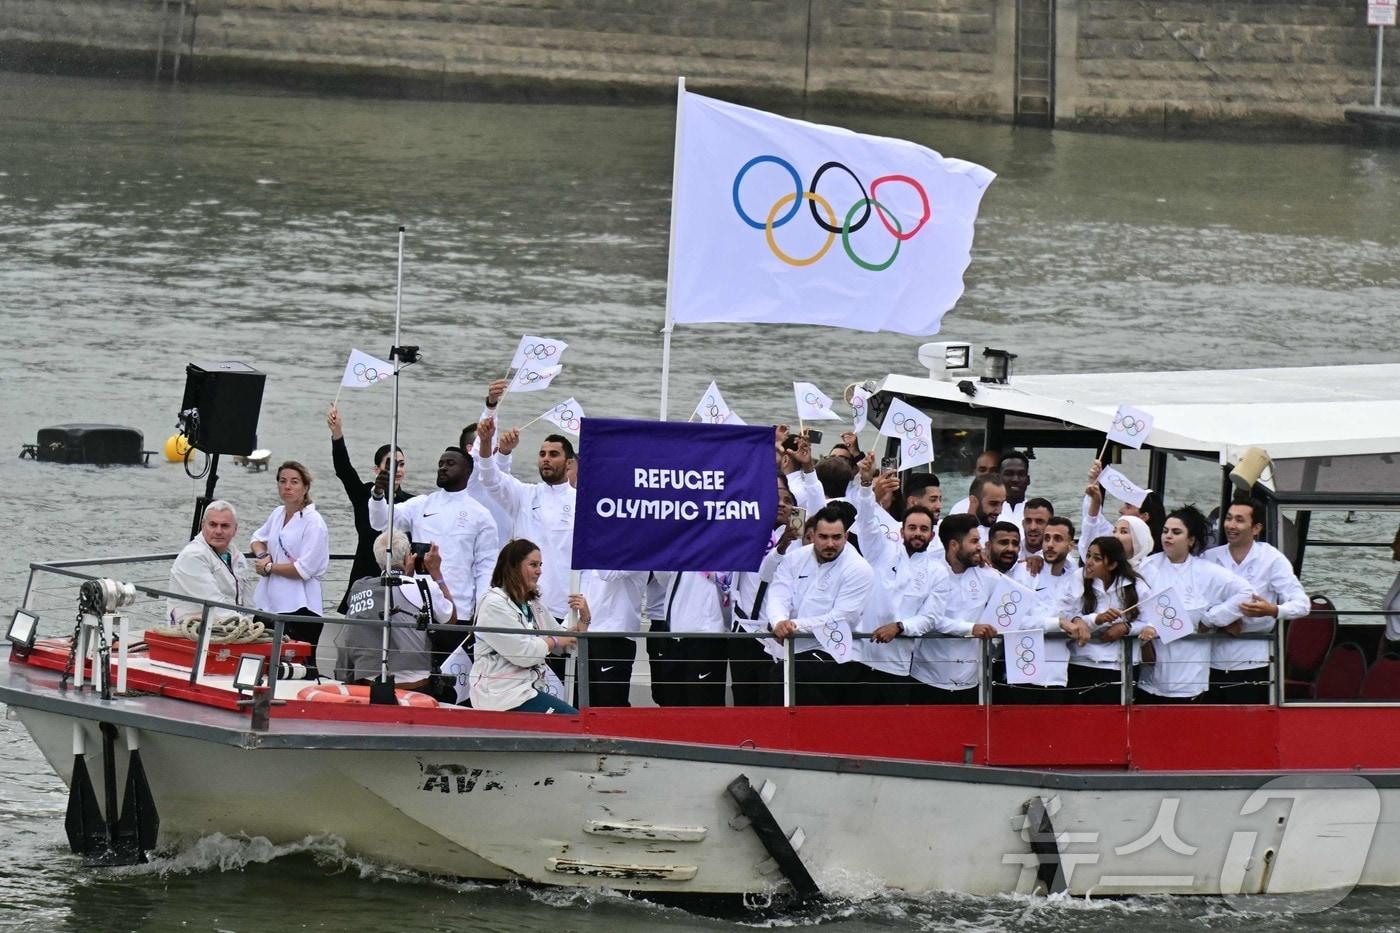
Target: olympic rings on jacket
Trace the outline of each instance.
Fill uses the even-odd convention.
[[[879,272],[889,268],[898,256],[901,244],[914,238],[932,218],[932,209],[928,195],[921,183],[907,175],[893,174],[877,177],[867,188],[851,168],[838,161],[828,161],[819,166],[805,190],[796,168],[786,160],[774,155],[761,155],[748,160],[736,173],[730,194],[738,217],[751,228],[764,231],[767,244],[774,256],[786,264],[796,267],[812,265],[824,257],[839,236],[845,253],[853,264],[868,271]],[[742,183],[750,170],[763,163],[770,163],[783,169],[791,179],[794,191],[780,196],[770,209],[764,221],[757,220],[744,209],[740,197]],[[825,241],[812,255],[802,258],[789,255],[777,244],[773,231],[786,224],[798,214],[805,200],[813,221],[828,235]],[[883,227],[896,240],[892,253],[882,261],[872,262],[858,255],[851,242],[851,235],[865,227],[872,214],[877,215]],[[847,174],[861,192],[861,198],[855,201],[838,224],[837,213],[828,200],[817,193],[817,187],[824,174],[836,169]],[[897,184],[911,187],[921,202],[920,220],[906,231],[892,210],[878,200],[877,191],[885,184]]]

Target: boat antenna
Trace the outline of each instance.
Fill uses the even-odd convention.
[[[406,227],[400,224],[398,234],[394,337],[390,358],[393,368],[394,389],[391,416],[387,494],[388,516],[385,572],[383,577],[384,595],[383,605],[380,674],[378,679],[371,684],[371,704],[397,704],[393,678],[388,673],[393,592],[399,581],[398,575],[392,573],[387,558],[391,555],[394,530],[395,480],[397,457],[400,374],[403,368],[419,361],[418,346],[404,346],[400,345],[404,254]]]

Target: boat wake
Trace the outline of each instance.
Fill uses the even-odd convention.
[[[297,842],[277,844],[262,836],[231,836],[215,833],[174,849],[158,853],[145,864],[112,868],[111,872],[118,876],[166,876],[204,873],[213,871],[226,872],[241,871],[249,866],[265,864],[284,857],[309,854],[322,862],[353,864],[357,859],[346,854],[344,841],[335,835],[310,835]]]

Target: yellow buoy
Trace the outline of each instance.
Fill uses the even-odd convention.
[[[190,449],[190,445],[187,438],[179,433],[168,438],[164,446],[164,455],[169,462],[180,462],[185,459]]]

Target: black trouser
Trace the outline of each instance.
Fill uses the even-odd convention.
[[[907,675],[899,675],[862,665],[858,673],[858,682],[851,684],[852,702],[861,705],[908,705],[911,701],[911,694],[918,681]]]
[[[735,706],[782,706],[782,667],[763,648],[761,639],[756,638],[732,639],[724,643],[728,645],[729,668],[732,685],[733,702]]]
[[[863,677],[869,669],[857,662],[838,663],[825,651],[813,650],[799,653],[794,656],[797,706],[820,705],[854,705],[852,682]]]
[[[1261,705],[1269,703],[1270,682],[1270,669],[1267,665],[1248,669],[1234,671],[1210,670],[1210,686],[1206,702],[1221,704],[1244,704]]]
[[[1078,704],[1093,704],[1120,705],[1122,701],[1121,682],[1122,678],[1121,671],[1117,669],[1091,667],[1071,662],[1068,668],[1068,685],[1069,689],[1066,701]]]
[[[677,656],[673,658],[672,674],[679,683],[671,706],[726,706],[726,700],[728,649],[726,639],[680,637]]]
[[[681,651],[680,638],[647,638],[646,643],[651,681],[652,700],[659,706],[682,706],[683,692],[678,671],[684,668],[684,660]],[[651,632],[669,632],[666,620],[652,620],[649,627]]]
[[[294,640],[308,642],[315,648],[323,628],[322,615],[306,607],[302,607],[292,612],[287,614],[315,619],[315,622],[284,622],[284,637]],[[314,665],[314,650],[311,657]]]
[[[915,705],[948,704],[969,705],[978,703],[978,691],[976,687],[954,690],[950,690],[934,686],[918,681],[910,689],[910,702]]]
[[[1134,704],[1139,705],[1172,705],[1195,704],[1202,703],[1206,695],[1204,692],[1192,697],[1170,697],[1160,696],[1146,691],[1137,686],[1134,693]]]
[[[588,651],[589,705],[600,707],[625,707],[631,705],[629,697],[633,667],[636,655],[636,641],[630,638],[620,636],[588,639]]]

